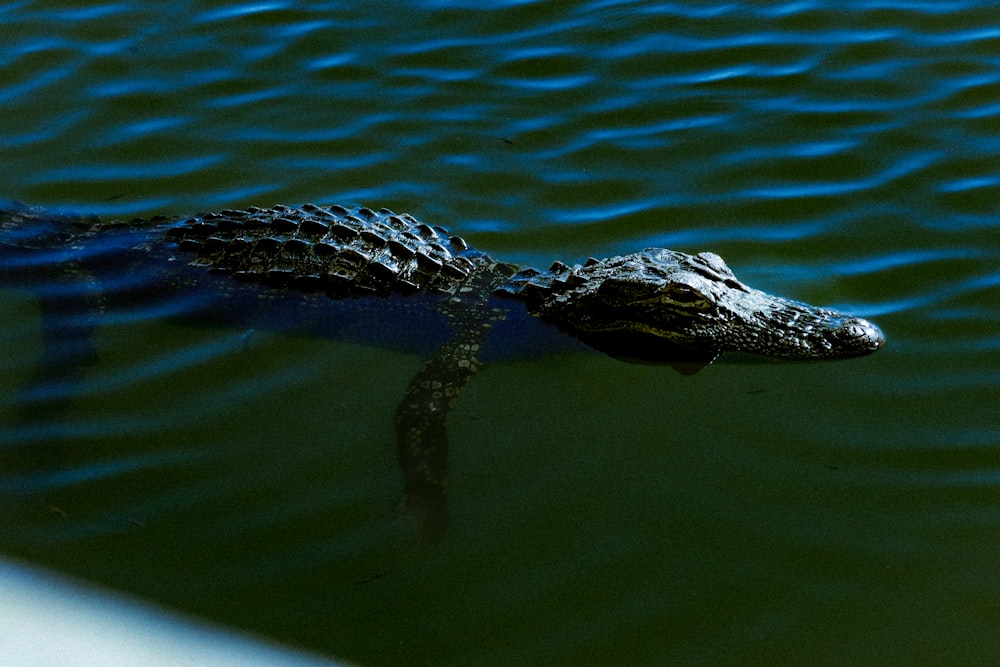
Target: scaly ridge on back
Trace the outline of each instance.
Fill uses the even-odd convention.
[[[335,297],[401,294],[423,291],[445,294],[457,294],[474,273],[500,270],[504,278],[514,271],[498,269],[500,265],[483,254],[469,249],[468,244],[460,237],[448,235],[443,228],[426,225],[405,214],[399,216],[388,209],[350,208],[307,204],[300,207],[277,206],[265,209],[254,207],[243,210],[224,210],[187,219],[169,229],[168,236],[177,240],[179,250],[197,254],[192,264],[229,272],[236,278],[309,292],[323,291]]]

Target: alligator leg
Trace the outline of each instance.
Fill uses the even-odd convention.
[[[454,313],[456,336],[438,349],[433,357],[410,382],[395,413],[398,457],[404,480],[404,513],[417,524],[423,543],[436,543],[444,537],[448,526],[448,461],[447,416],[463,388],[481,367],[477,354],[494,322],[503,317],[503,311],[486,308],[465,307]]]

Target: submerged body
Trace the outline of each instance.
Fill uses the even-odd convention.
[[[556,261],[546,272],[498,261],[446,232],[390,210],[308,205],[297,207],[252,208],[178,218],[108,222],[17,205],[0,206],[0,279],[38,291],[47,338],[40,382],[55,376],[78,377],[93,354],[92,335],[100,314],[124,307],[163,316],[182,312],[253,327],[261,316],[278,327],[374,342],[413,340],[413,349],[434,348],[429,362],[411,381],[397,409],[395,419],[399,460],[405,479],[407,506],[420,517],[426,538],[441,532],[446,519],[447,415],[460,391],[477,370],[491,330],[501,325],[515,328],[507,343],[521,344],[529,322],[542,322],[614,357],[669,364],[691,373],[727,351],[790,359],[840,359],[870,354],[885,344],[880,330],[866,320],[774,296],[743,285],[718,255],[656,249],[569,266]]]

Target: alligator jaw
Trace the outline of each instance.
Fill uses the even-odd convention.
[[[719,256],[712,253],[693,255],[662,249],[648,249],[639,253],[602,260],[589,260],[585,265],[570,267],[556,262],[547,273],[523,271],[515,276],[503,291],[524,299],[530,312],[613,356],[662,361],[680,360],[704,365],[723,352],[740,352],[782,359],[840,359],[868,355],[884,346],[884,336],[877,326],[863,319],[771,295],[742,284]]]
[[[726,343],[726,350],[793,360],[844,359],[869,355],[885,345],[884,334],[876,325],[864,319],[767,294],[753,289],[755,307],[739,307],[743,304],[729,304],[725,309],[729,325],[719,335]]]

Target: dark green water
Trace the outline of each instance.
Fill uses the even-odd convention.
[[[394,350],[169,323],[145,316],[108,321],[99,333],[100,360],[73,390],[66,416],[0,433],[0,552],[102,584],[167,607],[364,665],[569,664],[991,664],[1000,653],[1000,223],[1000,10],[991,2],[519,2],[296,3],[8,2],[0,13],[0,197],[115,217],[309,201],[386,206],[449,227],[497,257],[537,266],[658,246],[720,253],[745,282],[762,289],[857,313],[882,325],[890,344],[872,358],[820,365],[716,364],[689,378],[665,368],[621,364],[596,353],[498,361],[475,378],[450,418],[452,529],[443,544],[424,549],[396,509],[401,495],[390,416],[422,358]],[[14,424],[15,397],[30,378],[42,349],[37,301],[28,291],[0,290],[0,424]]]

